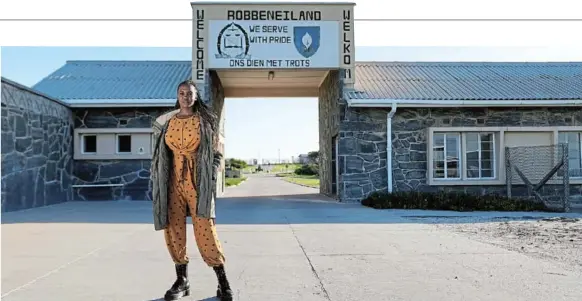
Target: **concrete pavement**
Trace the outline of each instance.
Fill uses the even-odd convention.
[[[288,183],[271,176],[251,176],[247,182],[229,190],[217,203],[218,229],[227,257],[227,271],[238,300],[255,301],[279,300],[316,301],[397,300],[439,301],[508,300],[582,300],[582,276],[579,269],[562,267],[557,263],[533,258],[461,236],[435,227],[428,219],[406,217],[412,215],[472,215],[446,212],[374,210],[355,204],[339,204],[318,195],[316,190]],[[72,203],[2,214],[2,301],[70,300],[125,300],[138,301],[159,300],[174,279],[173,265],[166,251],[162,233],[153,230],[150,202],[94,202]],[[190,273],[193,295],[183,300],[213,300],[216,283],[212,270],[205,266],[198,253],[189,226]]]

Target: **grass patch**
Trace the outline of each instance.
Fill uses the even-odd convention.
[[[289,172],[291,173],[301,166],[300,164],[287,164],[289,165],[283,164],[279,164],[275,165],[272,165],[271,168],[271,173],[278,173]]]
[[[410,191],[412,192],[396,192],[392,193],[382,192],[375,192],[361,201],[362,205],[378,209],[413,209],[436,210],[442,210],[466,212],[471,211],[553,211],[546,207],[542,204],[520,199],[512,199],[502,195],[489,194],[487,195],[477,195],[465,193],[453,192],[436,192],[434,193]]]
[[[226,182],[225,183],[227,187],[232,186],[234,186],[239,184],[243,182],[247,179],[246,177],[242,177],[240,178],[226,178]]]
[[[302,175],[289,175],[284,177],[285,180],[292,183],[296,184],[303,185],[315,188],[319,188],[320,184],[319,176],[317,175],[310,176]]]
[[[290,172],[291,173],[278,173],[274,176],[279,177],[291,177],[296,176],[295,174]]]
[[[248,166],[242,169],[243,174],[244,173],[253,173],[257,167],[258,166]]]
[[[261,165],[263,169],[263,171],[258,172],[261,173],[265,173],[270,170],[270,173],[292,173],[297,169],[301,167],[301,164],[274,164],[272,165]],[[256,171],[257,167],[256,165],[251,165],[253,166],[248,166],[241,171],[244,173],[253,173]]]

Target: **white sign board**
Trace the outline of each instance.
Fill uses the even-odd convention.
[[[208,68],[237,68],[241,69],[248,68],[338,68],[340,64],[338,21],[244,21],[210,20],[208,31]]]

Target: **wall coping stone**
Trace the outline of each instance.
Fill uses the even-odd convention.
[[[71,107],[66,103],[62,101],[35,90],[22,84],[16,82],[8,79],[4,77],[1,77],[1,82],[10,85],[14,87],[37,95],[45,98],[56,103],[66,107],[69,108]]]

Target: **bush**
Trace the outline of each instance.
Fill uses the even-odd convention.
[[[245,161],[238,159],[230,158],[232,159],[227,159],[225,163],[227,164],[225,165],[235,169],[239,170],[248,167],[248,165]]]
[[[382,192],[374,192],[361,201],[362,205],[378,209],[414,209],[437,210],[466,211],[551,211],[541,203],[536,203],[524,200],[516,199],[511,199],[505,196],[492,194],[490,195],[478,195],[456,192],[438,192],[434,193],[413,191],[411,192],[396,192],[392,193]]]
[[[319,175],[318,166],[314,164],[305,164],[295,170],[295,174],[300,175]]]

